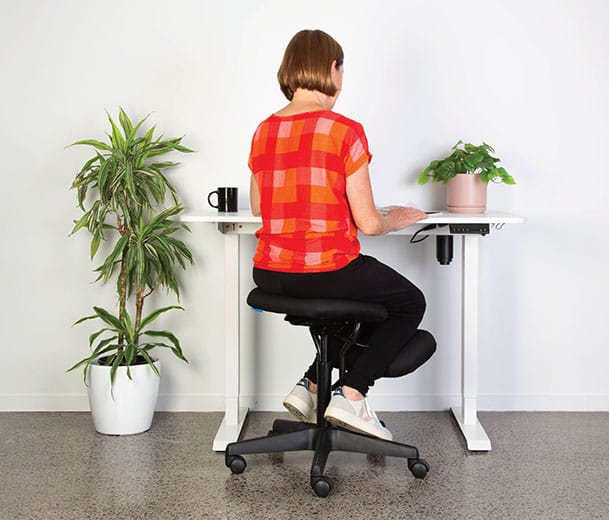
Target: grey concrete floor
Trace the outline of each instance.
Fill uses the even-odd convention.
[[[331,453],[325,473],[334,481],[334,493],[326,498],[316,497],[310,487],[308,475],[311,459],[310,452],[246,456],[248,467],[242,475],[232,475],[225,466],[223,454],[211,451],[211,443],[223,415],[219,413],[157,413],[150,431],[136,436],[112,437],[95,433],[89,413],[0,413],[0,516],[1,520],[32,519],[259,519],[480,519],[553,519],[609,519],[609,413],[479,413],[494,448],[489,453],[468,453],[449,412],[379,413],[394,433],[396,440],[417,446],[432,468],[425,480],[414,480],[403,459],[370,460],[363,454]],[[288,417],[287,413],[250,413],[245,436],[265,435],[275,417]]]

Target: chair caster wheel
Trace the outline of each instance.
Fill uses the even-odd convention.
[[[429,472],[430,468],[429,464],[423,459],[408,459],[408,467],[411,472],[415,478],[424,479],[428,472]]]
[[[245,460],[242,456],[238,455],[231,456],[227,456],[225,462],[226,466],[230,469],[233,474],[238,474],[243,473],[247,465]]]
[[[316,495],[320,497],[327,497],[332,490],[332,482],[329,478],[321,476],[323,477],[316,477],[315,479],[311,478],[311,485]]]

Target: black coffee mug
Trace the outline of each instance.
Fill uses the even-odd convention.
[[[238,212],[238,187],[219,187],[208,194],[208,203],[219,212]],[[215,193],[217,197],[217,204],[212,203],[212,197]]]

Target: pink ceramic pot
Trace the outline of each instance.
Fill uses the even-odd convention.
[[[448,211],[456,213],[483,213],[486,211],[487,191],[487,185],[481,180],[479,175],[475,174],[458,174],[448,181],[447,200]]]

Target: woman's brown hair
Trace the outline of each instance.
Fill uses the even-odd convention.
[[[282,62],[277,75],[281,90],[287,99],[291,101],[297,88],[302,88],[308,90],[316,90],[333,97],[338,91],[331,78],[331,63],[336,60],[336,68],[343,64],[344,56],[342,48],[331,36],[320,30],[304,30],[297,33],[290,41],[285,51]]]

